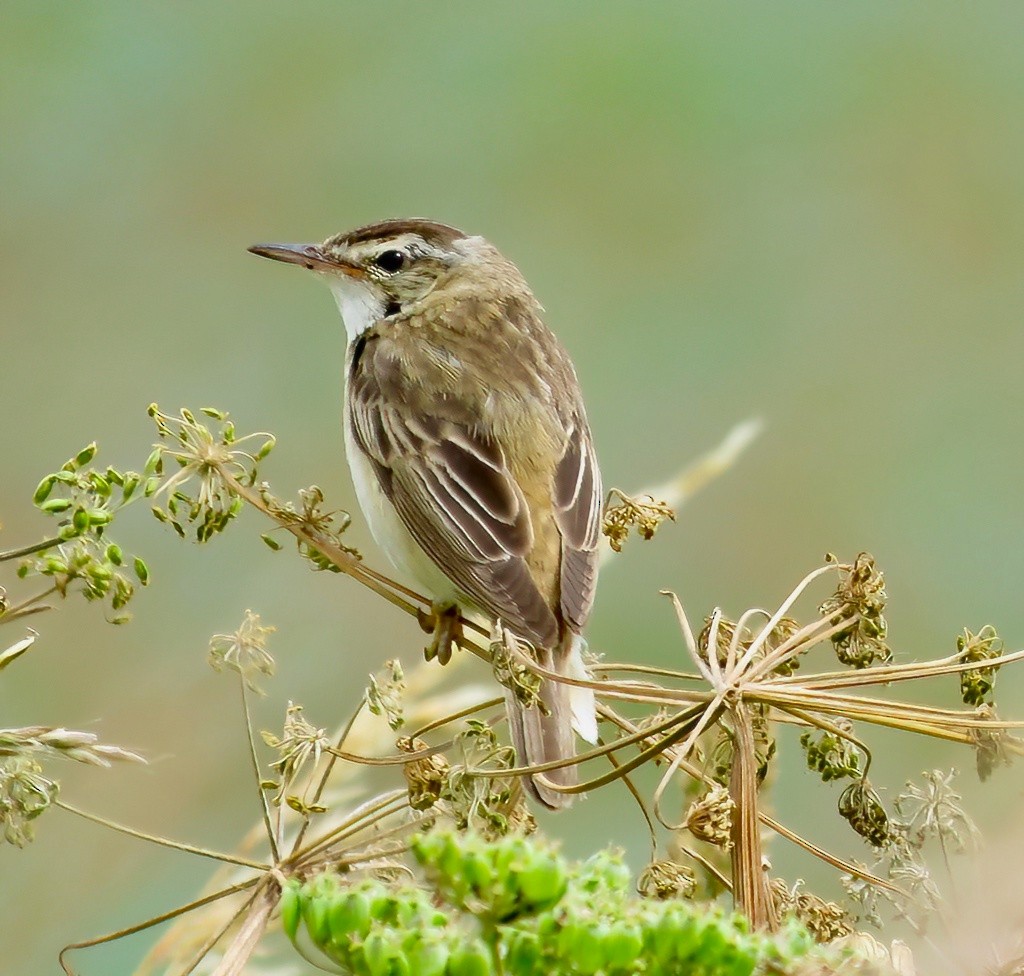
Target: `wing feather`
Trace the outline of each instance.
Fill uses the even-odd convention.
[[[417,544],[475,606],[502,621],[514,632],[539,647],[556,648],[563,639],[563,625],[581,631],[593,605],[602,502],[600,476],[572,365],[557,346],[553,359],[535,361],[523,377],[537,377],[532,403],[547,404],[541,442],[526,441],[517,453],[519,467],[513,470],[502,448],[503,439],[488,427],[482,402],[492,395],[507,403],[506,417],[521,416],[523,391],[511,385],[508,373],[488,359],[489,377],[468,377],[462,387],[445,389],[441,383],[453,382],[450,361],[436,376],[436,385],[410,379],[431,366],[423,357],[412,367],[411,358],[429,356],[429,345],[395,333],[384,338],[375,331],[361,337],[358,353],[350,358],[348,405],[350,427],[357,447],[370,458],[379,483]],[[489,327],[496,329],[513,319],[521,330],[543,328],[531,311],[512,303]],[[515,346],[516,355],[534,355],[540,346],[531,344]]]
[[[414,410],[397,408],[372,368],[375,357],[371,341],[350,377],[349,409],[351,427],[357,446],[371,458],[379,482],[415,541],[475,605],[503,622],[522,637],[544,647],[558,641],[559,621],[532,577],[526,558],[534,541],[530,513],[524,494],[511,473],[500,446],[479,431],[475,420],[442,415],[452,412],[451,404],[435,403],[433,416],[424,403]]]
[[[582,630],[592,608],[597,582],[598,544],[603,503],[601,481],[589,430],[581,411],[569,428],[568,446],[555,472],[553,491],[556,521],[562,534],[562,547],[560,608],[564,619],[577,631]]]

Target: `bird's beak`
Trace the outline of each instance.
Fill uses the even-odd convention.
[[[299,265],[313,271],[328,270],[339,271],[355,277],[363,276],[360,269],[324,254],[319,244],[268,243],[254,245],[248,248],[251,253],[274,260]]]

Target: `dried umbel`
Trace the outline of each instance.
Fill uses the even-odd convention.
[[[985,624],[976,635],[966,628],[963,633],[957,637],[956,643],[957,649],[963,662],[988,662],[999,658],[1003,652],[1003,642],[999,637],[994,627]],[[960,675],[961,695],[965,704],[973,706],[991,704],[999,665],[962,671]]]
[[[275,662],[267,650],[267,642],[275,627],[261,624],[259,615],[247,609],[242,623],[234,633],[213,635],[209,643],[208,661],[215,671],[231,670],[241,675],[250,689],[261,692],[255,681],[258,675],[272,676],[275,668]]]
[[[692,870],[671,860],[656,860],[649,863],[642,871],[637,882],[637,890],[643,897],[664,900],[669,899],[692,898],[696,888],[696,877]]]
[[[42,767],[29,758],[21,756],[0,760],[0,840],[22,848],[33,839],[33,827],[31,822],[52,804],[58,792],[58,785],[42,775]]]
[[[450,763],[442,753],[433,753],[420,758],[412,759],[403,765],[402,769],[408,788],[410,808],[419,811],[430,809],[442,795],[450,768]],[[428,751],[427,743],[419,738],[400,737],[395,744],[402,752],[417,753]]]
[[[499,684],[511,691],[518,703],[524,708],[544,707],[540,694],[542,678],[521,662],[524,654],[532,655],[532,651],[527,642],[522,641],[498,624],[494,628],[489,646],[492,667],[495,678]]]
[[[632,527],[645,541],[653,538],[659,526],[666,520],[675,520],[675,513],[665,501],[656,501],[651,495],[631,497],[616,489],[609,491],[609,501],[605,508],[602,525],[602,532],[608,538],[611,549],[620,553]],[[612,504],[612,498],[618,498],[618,503]]]
[[[1019,740],[1009,734],[1007,730],[997,724],[998,718],[994,707],[988,704],[981,704],[976,711],[976,717],[986,723],[992,723],[992,729],[981,726],[972,727],[969,731],[970,740],[976,751],[976,768],[979,777],[984,783],[998,766],[1010,766],[1013,754],[1019,751]]]
[[[774,879],[770,885],[773,898],[780,918],[791,914],[804,924],[819,943],[828,943],[852,934],[854,930],[850,917],[846,911],[836,903],[827,901],[802,889],[802,882],[798,882],[790,889],[782,879]]]
[[[853,830],[875,847],[883,847],[891,837],[888,817],[876,791],[872,788],[866,779],[861,779],[848,786],[842,793],[838,802],[839,813],[848,821]]]
[[[840,733],[851,733],[853,723],[838,717],[834,722],[835,730],[809,730],[802,733],[799,741],[805,752],[808,768],[818,773],[824,782],[845,778],[860,778],[862,774],[862,759],[860,751],[851,741]]]
[[[279,775],[275,802],[279,803],[285,798],[302,771],[308,767],[313,768],[319,763],[322,753],[331,746],[325,729],[315,727],[304,718],[302,706],[289,701],[282,736],[264,730],[261,734],[263,741],[278,753],[278,758],[270,763],[270,767]],[[299,801],[289,797],[290,806]],[[323,812],[322,809],[315,811],[305,806],[311,812]]]
[[[832,636],[832,642],[841,663],[860,668],[867,667],[876,661],[891,661],[892,652],[886,643],[887,625],[884,615],[887,597],[884,587],[884,576],[876,567],[873,557],[869,553],[861,552],[852,565],[839,565],[840,581],[835,594],[820,606],[819,613],[830,618],[850,618],[850,626]],[[837,562],[836,557],[829,555],[829,561]]]
[[[735,804],[728,789],[720,785],[715,785],[691,804],[685,819],[685,828],[696,838],[727,851],[732,847],[731,829]]]

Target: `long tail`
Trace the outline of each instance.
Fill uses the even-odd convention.
[[[575,755],[575,732],[592,744],[597,738],[595,702],[592,690],[573,686],[546,678],[541,684],[540,697],[543,707],[523,708],[511,692],[506,692],[506,705],[512,739],[520,763],[531,765],[572,759]],[[563,809],[571,804],[573,796],[548,787],[540,779],[541,775],[556,787],[572,787],[578,782],[577,766],[571,765],[548,771],[535,777],[526,777],[524,782],[529,792],[546,807],[553,810]],[[586,642],[578,635],[569,633],[561,647],[552,650],[538,650],[539,662],[545,668],[573,678],[589,678],[581,655]]]

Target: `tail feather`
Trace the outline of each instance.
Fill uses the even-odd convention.
[[[593,692],[546,678],[541,684],[539,695],[542,706],[524,708],[511,692],[506,692],[506,706],[512,739],[520,762],[529,765],[568,760],[575,756],[575,731],[588,741],[595,741],[597,736],[596,717]],[[557,810],[570,806],[574,795],[563,793],[544,784],[541,777],[560,788],[575,786],[578,781],[578,768],[573,764],[525,778],[525,785],[531,795],[547,808]],[[554,651],[538,650],[539,662],[545,668],[573,678],[588,677],[582,658],[582,638],[571,634],[564,645]]]

